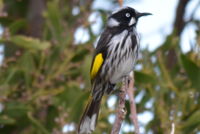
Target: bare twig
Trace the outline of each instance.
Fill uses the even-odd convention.
[[[119,94],[119,103],[117,108],[117,112],[115,122],[112,129],[111,134],[119,134],[119,133],[121,126],[126,114],[125,105],[126,89],[127,91],[128,85],[128,77],[124,77],[126,78],[123,78],[123,82],[122,85],[123,83],[121,90]]]
[[[174,21],[173,27],[175,30],[175,34],[176,36],[180,36],[185,26],[185,22],[186,23],[184,19],[185,14],[186,12],[186,8],[188,4],[191,1],[189,0],[179,0],[176,11],[176,13]],[[166,64],[168,69],[171,70],[173,68],[174,68],[178,61],[176,52],[175,52],[174,48],[170,49],[169,50],[167,56],[167,64]]]
[[[175,123],[173,121],[172,126],[172,128],[170,134],[175,134]]]
[[[185,24],[184,16],[186,11],[186,8],[187,4],[191,1],[189,0],[179,0],[179,1],[176,11],[176,15],[174,23],[174,28],[176,29],[176,33],[179,37],[182,32],[184,28]]]
[[[128,90],[126,90],[129,97],[130,107],[131,115],[130,113],[130,118],[135,127],[135,132],[136,134],[140,134],[138,121],[137,117],[136,106],[134,99],[134,79],[133,72],[131,72],[130,75],[129,79],[129,83]]]
[[[195,14],[197,11],[200,5],[200,0],[198,2],[191,12],[190,19],[184,23],[186,23],[186,24],[191,22],[195,20],[194,19]]]

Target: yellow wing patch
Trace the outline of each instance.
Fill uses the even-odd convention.
[[[102,64],[104,59],[103,58],[102,53],[100,53],[96,55],[91,69],[90,75],[92,80],[94,79],[100,68]]]

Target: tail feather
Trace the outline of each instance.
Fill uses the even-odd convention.
[[[94,131],[97,121],[99,112],[99,109],[101,101],[102,96],[101,95],[100,99],[96,100],[98,99],[93,98],[90,100],[89,101],[87,105],[86,109],[81,119],[80,123],[78,127],[78,134],[91,134],[92,132],[93,131]]]

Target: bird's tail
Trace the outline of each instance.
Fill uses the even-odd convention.
[[[83,115],[82,116],[80,123],[78,127],[78,134],[89,134],[93,132],[91,131],[94,131],[97,121],[99,112],[100,102],[101,104],[102,95],[100,96],[98,96],[98,100],[95,96],[95,98],[91,97],[88,103],[85,111]]]

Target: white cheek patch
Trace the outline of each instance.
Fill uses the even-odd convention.
[[[111,17],[108,21],[107,25],[110,27],[114,27],[119,26],[119,22],[116,20],[112,18]]]
[[[129,27],[130,26],[136,23],[136,22],[135,18],[132,17],[129,23]]]

